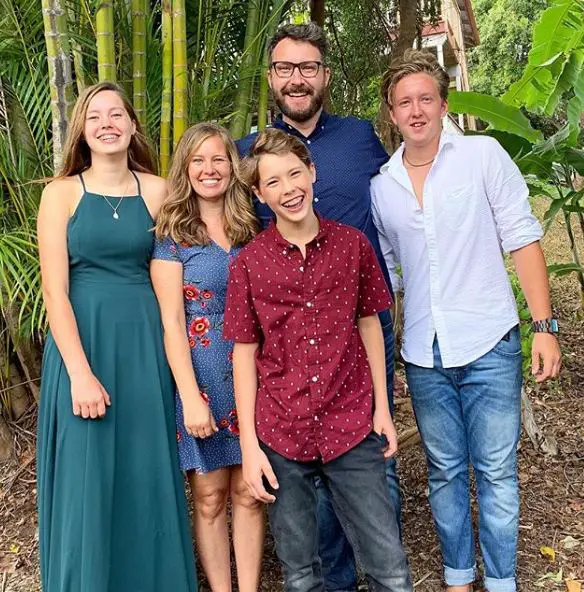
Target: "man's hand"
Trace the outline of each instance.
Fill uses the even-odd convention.
[[[279,485],[275,475],[267,457],[260,447],[256,444],[249,450],[242,450],[243,458],[243,478],[252,496],[257,500],[266,503],[273,503],[276,499],[274,495],[268,493],[264,486],[262,477],[265,476],[269,484],[274,490],[278,489]]]
[[[558,340],[556,336],[552,334],[543,332],[535,332],[532,345],[532,373],[535,377],[536,382],[540,383],[550,378],[554,378],[558,376],[561,363],[561,354]]]
[[[385,411],[375,411],[373,418],[373,428],[376,433],[380,435],[385,435],[388,441],[388,445],[383,448],[383,454],[386,459],[390,458],[396,454],[398,449],[398,437],[389,411],[383,410]]]

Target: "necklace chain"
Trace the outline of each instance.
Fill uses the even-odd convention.
[[[132,179],[133,175],[131,175],[126,186],[124,193],[120,198],[116,206],[114,207],[108,198],[108,197],[102,194],[101,195],[113,211],[113,216],[112,216],[115,220],[119,220],[119,215],[117,211],[126,195],[128,190],[129,185]]]
[[[405,150],[403,154],[404,159],[408,165],[412,166],[410,167],[418,168],[426,166],[430,164],[435,160],[435,156],[430,160],[424,163],[419,164],[415,164],[410,161],[407,157]]]

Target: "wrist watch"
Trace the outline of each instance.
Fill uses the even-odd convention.
[[[531,327],[533,332],[542,332],[555,334],[559,334],[559,327],[557,319],[552,318],[545,319],[532,322]]]

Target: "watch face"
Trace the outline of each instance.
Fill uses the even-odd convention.
[[[551,319],[550,322],[550,327],[552,331],[552,332],[557,333],[559,330],[558,321],[555,319]]]

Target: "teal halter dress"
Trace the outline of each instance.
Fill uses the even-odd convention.
[[[69,376],[50,332],[44,349],[38,428],[37,456],[39,531],[43,592],[193,592],[197,590],[192,542],[177,452],[173,380],[165,358],[160,312],[149,278],[149,266],[153,245],[153,221],[141,195],[124,198],[117,209],[117,220],[112,213],[120,198],[108,198],[84,190],[83,196],[67,227],[69,261],[69,294],[82,344],[92,371],[112,398],[104,419],[83,419],[73,415]]]

